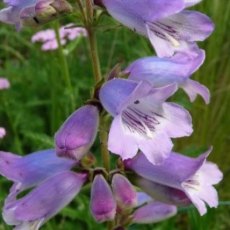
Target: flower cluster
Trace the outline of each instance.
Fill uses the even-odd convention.
[[[0,77],[0,90],[8,89],[10,86],[10,82],[5,78]],[[0,128],[0,139],[4,137],[6,135],[6,131],[5,128],[1,127]]]
[[[40,42],[43,44],[42,45],[41,49],[44,51],[49,51],[56,50],[58,47],[58,43],[55,32],[53,29],[45,29],[47,30],[40,31],[33,35],[32,39],[30,40],[34,43],[36,42]],[[66,41],[71,41],[83,36],[84,37],[88,36],[87,35],[87,32],[85,28],[81,27],[76,27],[72,24],[67,24],[69,25],[62,26],[59,30],[59,34],[61,45],[64,45],[68,42]]]
[[[214,27],[212,22],[207,16],[195,11],[186,10],[187,8],[199,2],[199,0],[134,0],[130,1],[118,0],[95,0],[94,4],[105,9],[110,15],[122,24],[142,35],[148,37],[156,52],[157,56],[145,57],[134,61],[121,71],[115,73],[99,82],[95,87],[94,97],[83,106],[74,112],[63,124],[55,134],[55,148],[32,153],[23,157],[7,152],[0,152],[0,174],[14,182],[9,194],[4,203],[3,214],[4,219],[7,224],[16,226],[16,229],[37,229],[56,214],[76,196],[84,185],[91,183],[91,190],[90,207],[92,215],[97,222],[113,221],[113,229],[122,229],[130,223],[154,223],[177,214],[177,206],[184,206],[192,204],[198,209],[200,215],[204,215],[207,211],[206,205],[213,207],[218,207],[218,195],[213,185],[218,184],[222,179],[222,174],[217,165],[206,160],[212,149],[195,158],[188,157],[173,151],[173,145],[172,138],[178,138],[192,135],[193,129],[191,116],[187,110],[178,104],[166,101],[180,88],[184,90],[192,103],[199,94],[208,105],[210,98],[209,90],[205,86],[189,77],[203,64],[206,53],[197,46],[196,41],[202,41],[210,35]],[[4,18],[8,22],[18,25],[32,17],[24,17],[25,13],[32,10],[32,16],[36,21],[39,14],[39,4],[44,4],[57,10],[56,5],[59,1],[20,1],[14,0],[6,2],[10,7],[0,12],[0,19]],[[108,136],[108,142],[104,143],[100,135],[101,144],[112,153],[118,155],[117,167],[113,169],[97,167],[94,155],[89,151],[96,140],[97,132],[103,132],[100,121],[106,124],[108,115],[113,118]],[[46,31],[35,36],[32,41],[54,42],[55,37],[53,31]],[[72,33],[63,30],[62,39],[71,39]],[[18,194],[28,189],[32,190],[18,199]],[[10,10],[14,12],[14,20],[7,18]]]

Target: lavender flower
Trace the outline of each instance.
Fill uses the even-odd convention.
[[[35,186],[43,181],[48,178],[56,174],[61,172],[70,170],[73,166],[77,164],[74,160],[62,158],[57,157],[56,153],[54,149],[47,149],[49,150],[44,150],[32,153],[27,155],[23,157],[12,153],[4,152],[0,152],[0,174],[5,177],[14,182],[14,187],[17,191],[21,191],[31,187]]]
[[[5,201],[3,212],[3,217],[7,224],[16,226],[16,229],[30,229],[32,228],[37,229],[49,219],[57,213],[75,197],[86,180],[86,174],[82,174],[70,172],[71,168],[77,164],[76,161],[57,157],[54,150],[50,149],[51,150],[45,150],[33,153],[23,157],[10,153],[4,152],[0,152],[0,174],[13,181],[14,183],[10,190],[9,194]],[[34,187],[34,189],[22,198],[17,199],[17,195],[26,189]]]
[[[187,93],[189,97],[192,102],[194,101],[197,95],[201,95],[206,103],[208,104],[210,100],[210,96],[208,88],[196,81],[189,79],[190,76],[201,66],[204,61],[205,57],[205,52],[202,50],[198,50],[196,46],[196,56],[192,56],[185,53],[176,53],[173,57],[169,58],[147,57],[138,59],[132,63],[126,68],[124,72],[129,74],[129,79],[134,80],[140,81],[145,80],[151,83],[155,87],[161,87],[170,84],[176,83],[180,87]]]
[[[191,118],[188,112],[178,105],[173,103],[166,103],[165,100],[172,95],[177,89],[176,85],[171,85],[160,88],[153,88],[152,85],[144,81],[138,82],[122,79],[113,79],[103,85],[100,91],[100,100],[105,109],[114,117],[109,134],[108,146],[109,150],[116,154],[120,155],[123,160],[134,157],[138,151],[139,148],[151,163],[156,164],[162,163],[163,160],[168,157],[173,145],[170,138],[189,136],[192,132]]]
[[[195,4],[200,1],[178,0],[171,1],[163,0],[138,0],[132,1],[110,0],[101,0],[100,2],[104,5],[109,14],[124,25],[137,32],[149,38],[149,39],[156,51],[157,55],[161,57],[172,56],[176,51],[186,50],[186,52],[192,52],[191,48],[195,41],[202,41],[208,37],[212,33],[214,26],[210,19],[205,15],[195,11],[183,10],[184,8]]]
[[[51,20],[55,19],[59,14],[68,13],[72,11],[72,8],[69,3],[65,0],[46,0],[48,1],[40,0],[21,0],[23,1],[15,0],[5,0],[4,2],[6,3],[8,7],[1,10],[0,13],[0,21],[5,22],[3,23],[11,24],[15,25],[17,29],[20,29],[23,25],[34,26],[48,22]]]
[[[131,160],[126,161],[126,167],[132,170],[145,179],[160,185],[160,192],[162,196],[166,191],[170,192],[170,188],[177,189],[173,191],[172,196],[179,195],[176,197],[183,197],[183,195],[179,193],[175,193],[179,190],[183,192],[184,198],[187,197],[197,208],[201,215],[204,215],[207,211],[205,204],[206,203],[211,207],[217,207],[218,203],[218,196],[216,191],[213,185],[219,183],[222,179],[222,172],[218,168],[216,164],[210,162],[206,162],[206,159],[211,151],[211,149],[197,158],[192,158],[188,157],[175,153],[171,153],[169,157],[160,165],[157,166],[150,164],[143,154],[139,154]],[[157,191],[157,185],[153,186],[155,194]],[[151,189],[151,183],[146,185]],[[161,189],[164,185],[166,188]]]
[[[6,223],[10,225],[15,225],[17,230],[32,229],[38,229],[48,220],[55,215],[73,199],[79,192],[82,186],[86,180],[86,174],[79,174],[72,172],[62,172],[51,177],[46,180],[40,184],[28,194],[21,198],[17,200],[5,203],[3,213],[3,217]]]
[[[54,50],[58,48],[58,40],[57,42],[55,31],[51,29],[47,29],[47,30],[40,31],[33,35],[32,39],[31,40],[33,43],[38,42],[39,42],[43,43],[41,49],[44,51],[50,51]],[[85,28],[81,27],[74,27],[74,25],[73,24],[69,24],[64,26],[63,26],[59,29],[59,33],[61,44],[64,45],[69,41],[70,41],[83,36],[85,37],[87,36],[87,32]]]
[[[92,185],[91,194],[91,198],[90,202],[91,212],[96,221],[101,222],[112,220],[114,219],[116,212],[116,202],[113,196],[113,194],[109,185],[103,176],[99,174],[100,175],[96,175],[93,181]]]
[[[87,153],[94,142],[97,133],[99,121],[99,112],[96,106],[90,105],[85,105],[79,109],[74,112],[64,123],[60,128],[55,135],[55,141],[57,154],[60,156],[69,157],[74,159],[79,160]]]

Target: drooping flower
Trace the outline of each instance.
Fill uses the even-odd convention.
[[[50,149],[48,150],[39,151],[22,157],[8,152],[0,152],[0,174],[4,176],[8,179],[14,182],[9,194],[5,201],[3,212],[3,217],[7,224],[16,226],[16,229],[37,229],[70,202],[80,190],[81,186],[86,182],[87,176],[85,173],[74,173],[70,171],[72,167],[76,166],[77,162],[73,160],[64,158],[59,158],[56,154],[55,150]],[[17,198],[18,194],[30,188],[34,188],[28,193],[21,198]]]
[[[201,215],[204,215],[207,211],[205,204],[211,207],[218,207],[218,196],[216,191],[213,186],[221,181],[223,176],[222,172],[218,168],[216,164],[206,161],[211,149],[197,158],[192,158],[175,153],[171,153],[169,157],[160,165],[153,165],[149,163],[144,154],[140,153],[134,158],[126,161],[126,167],[132,170],[140,176],[149,181],[153,182],[153,188],[155,193],[159,192],[162,197],[169,192],[168,196],[170,197],[170,192],[172,192],[172,196],[177,197],[178,201],[182,200],[186,201],[185,196],[195,205]],[[147,188],[151,188],[151,183],[143,185]],[[159,190],[157,190],[157,184],[159,184]],[[182,194],[177,192],[178,190],[183,192]]]
[[[192,102],[194,101],[197,95],[201,95],[205,102],[209,104],[210,96],[208,88],[196,81],[190,79],[190,76],[200,67],[203,62],[205,58],[205,51],[196,49],[196,55],[192,56],[185,53],[180,52],[169,58],[148,57],[138,59],[132,63],[126,68],[124,72],[129,74],[129,79],[134,80],[141,81],[145,80],[151,83],[155,87],[161,87],[170,84],[176,83],[180,87],[187,93],[189,97]]]
[[[115,218],[116,212],[116,202],[113,196],[112,190],[111,189],[109,185],[105,179],[102,175],[98,174],[99,175],[96,175],[93,181],[91,191],[91,198],[90,202],[91,212],[96,221],[101,222],[112,220]]]
[[[165,100],[173,94],[177,89],[176,85],[171,85],[160,88],[153,88],[151,84],[145,81],[138,82],[130,80],[120,79],[113,79],[104,84],[101,89],[99,96],[102,104],[107,111],[114,117],[109,134],[108,145],[109,150],[114,153],[120,155],[123,160],[134,157],[139,149],[143,152],[149,161],[154,164],[159,164],[169,155],[173,145],[170,138],[189,136],[192,132],[191,118],[188,112],[177,104],[164,102]]]
[[[30,229],[34,229],[38,230],[44,223],[59,212],[63,208],[74,199],[74,198],[79,192],[82,186],[86,180],[86,175],[72,172],[65,171],[55,175],[49,178],[40,184],[34,189],[29,193],[23,197],[11,202],[6,202],[3,211],[3,217],[6,223],[10,225],[15,225],[18,230]]]
[[[57,42],[55,31],[52,29],[48,29],[46,30],[40,31],[33,35],[32,39],[31,40],[33,43],[38,42],[39,42],[43,43],[41,49],[44,51],[49,51],[54,50],[58,48],[58,40]],[[67,42],[83,36],[85,37],[87,36],[87,32],[85,28],[81,27],[74,27],[74,25],[73,24],[69,24],[64,26],[63,26],[59,29],[59,33],[61,44],[61,45],[65,45]]]
[[[14,187],[15,191],[19,192],[32,187],[35,186],[51,176],[61,172],[70,170],[73,166],[77,164],[77,162],[73,160],[69,159],[63,158],[58,157],[54,149],[47,149],[49,150],[44,150],[32,153],[27,155],[23,157],[12,153],[6,152],[0,152],[0,174],[10,180],[14,182]]]
[[[200,1],[178,0],[171,1],[165,0],[138,0],[132,1],[110,0],[101,0],[100,4],[104,5],[109,14],[124,25],[138,33],[148,37],[156,51],[157,55],[161,57],[172,56],[174,52],[187,50],[188,52],[192,52],[191,47],[197,41],[202,41],[208,37],[212,33],[214,26],[210,19],[205,15],[195,11],[183,10],[184,8],[198,3]]]
[[[74,112],[64,123],[60,128],[55,135],[55,141],[57,154],[60,156],[69,157],[74,159],[79,160],[87,153],[94,142],[98,130],[99,120],[99,112],[97,107],[92,105],[85,105]]]
[[[20,29],[23,25],[34,26],[48,22],[56,18],[59,14],[68,13],[72,11],[72,8],[70,4],[65,0],[46,0],[48,1],[40,0],[25,0],[21,1],[17,0],[5,0],[4,2],[6,3],[8,7],[1,10],[0,13],[0,21],[5,22],[3,23],[11,24],[15,25],[17,29]]]

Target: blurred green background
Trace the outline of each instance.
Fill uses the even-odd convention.
[[[66,85],[63,75],[63,70],[60,64],[61,58],[58,51],[50,52],[44,52],[40,50],[40,45],[31,43],[31,37],[35,32],[45,28],[53,27],[54,23],[35,29],[26,28],[18,34],[13,27],[0,24],[0,75],[8,78],[11,83],[11,89],[0,92],[0,125],[7,128],[7,136],[0,143],[0,149],[21,154],[25,154],[42,149],[53,147],[53,134],[72,111],[69,99],[70,93]],[[194,131],[193,136],[175,141],[175,150],[191,156],[196,156],[209,146],[213,145],[214,149],[209,159],[217,163],[224,173],[224,180],[217,186],[220,196],[220,206],[214,210],[210,210],[206,216],[200,217],[195,209],[191,207],[180,210],[178,215],[168,221],[153,225],[133,225],[129,229],[153,229],[157,230],[178,229],[207,230],[205,229],[224,230],[230,229],[230,144],[230,16],[230,0],[205,0],[194,8],[210,16],[216,24],[216,30],[208,40],[199,45],[205,49],[207,58],[203,65],[192,78],[198,80],[203,84],[209,87],[212,95],[211,102],[207,107],[199,97],[192,105],[185,94],[180,90],[173,99],[191,111],[193,117]],[[108,73],[111,68],[119,62],[124,67],[135,59],[146,56],[153,55],[153,51],[148,41],[144,38],[120,26],[109,17],[103,15],[97,33],[99,44],[99,52],[103,74]],[[84,37],[70,43],[64,47],[65,51],[69,50],[69,54],[66,56],[70,73],[72,85],[74,89],[75,107],[81,106],[89,97],[94,84],[87,41]],[[70,205],[42,228],[49,230],[75,229],[82,230],[105,229],[103,225],[98,225],[91,216],[88,207],[87,193],[81,193]],[[4,198],[10,186],[9,182],[0,177],[0,206],[2,207]],[[74,20],[76,24],[80,24],[74,16],[60,19],[60,25]],[[4,224],[0,216],[0,230],[12,229]]]

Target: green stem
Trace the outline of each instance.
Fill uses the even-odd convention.
[[[85,25],[87,29],[90,48],[91,59],[92,63],[92,67],[95,81],[95,85],[102,80],[101,68],[100,63],[98,52],[97,41],[96,37],[96,33],[93,23],[94,25],[94,12],[93,7],[90,1],[86,0],[87,20],[87,24]],[[103,163],[104,168],[109,172],[110,168],[110,156],[107,145],[108,138],[107,129],[107,123],[105,119],[106,117],[102,114],[101,113],[100,122],[99,135],[101,147],[101,151]]]
[[[63,48],[61,44],[61,40],[59,32],[59,24],[57,21],[55,24],[55,32],[58,44],[59,59],[60,59],[62,69],[64,80],[65,83],[68,89],[68,91],[70,95],[71,110],[72,112],[75,108],[75,101],[73,89],[72,87],[70,75],[67,61],[66,57],[63,51]]]
[[[90,51],[92,63],[92,65],[95,81],[96,83],[100,81],[101,81],[102,78],[100,64],[98,53],[97,42],[95,32],[93,27],[89,27],[87,28],[89,41],[90,47]]]

